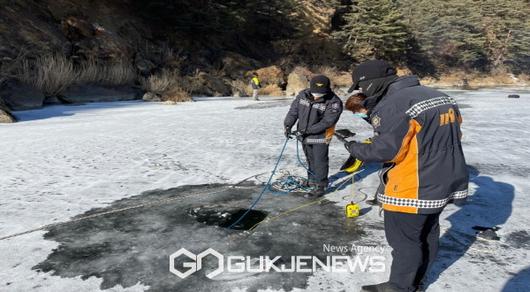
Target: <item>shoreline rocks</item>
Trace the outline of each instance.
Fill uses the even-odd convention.
[[[12,114],[10,110],[4,102],[2,98],[0,98],[0,123],[14,123],[17,121],[15,117]]]
[[[16,79],[9,79],[4,82],[0,88],[0,95],[3,99],[6,105],[13,111],[35,109],[43,107],[45,98],[44,94],[33,86],[24,83]]]
[[[308,87],[309,81],[311,77],[312,73],[307,68],[298,66],[294,68],[294,69],[288,76],[286,91],[286,96],[295,96],[302,90]]]

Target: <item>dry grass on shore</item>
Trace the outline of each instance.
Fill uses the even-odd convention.
[[[351,78],[351,73],[343,71],[341,71],[334,67],[326,66],[320,66],[318,67],[313,69],[312,72],[316,74],[321,74],[327,76],[331,81],[333,86],[336,87],[347,87],[351,86],[352,79]]]
[[[106,64],[97,63],[97,62],[90,61],[82,65],[78,73],[78,82],[86,84],[97,84],[111,86],[116,85],[131,84],[136,80],[137,76],[134,68],[130,63],[122,62]]]
[[[157,95],[161,101],[177,102],[190,101],[191,99],[190,91],[184,85],[183,79],[177,72],[168,70],[164,70],[159,73],[140,80],[141,85],[143,90],[150,93]]]
[[[421,80],[422,84],[429,86],[442,87],[483,88],[505,86],[530,86],[530,78],[526,75],[522,74],[517,76],[504,70],[499,70],[487,73],[474,72],[456,71],[452,73],[444,74],[437,78],[431,77],[426,77]]]
[[[266,96],[284,96],[285,94],[281,88],[278,85],[274,84],[268,84],[260,89],[259,91],[259,95]]]
[[[232,80],[230,84],[233,95],[239,97],[247,97],[252,95],[252,89],[249,83],[244,80],[238,79],[234,80]]]
[[[62,94],[71,86],[77,84],[89,84],[109,86],[116,86],[128,84],[132,84],[137,78],[136,72],[131,64],[125,62],[109,63],[100,63],[93,61],[89,61],[76,65],[70,60],[63,55],[57,54],[53,55],[44,56],[34,61],[24,60],[15,74],[17,78],[25,83],[33,86],[48,96],[54,96]]]
[[[54,96],[62,93],[69,87],[74,84],[77,78],[77,73],[72,62],[63,57],[58,55],[52,56],[45,56],[32,63],[26,60],[22,64],[21,69],[18,75],[18,78],[25,83],[33,86],[48,96]]]

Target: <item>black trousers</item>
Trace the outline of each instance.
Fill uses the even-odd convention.
[[[329,164],[329,145],[324,143],[320,144],[303,144],[303,150],[305,154],[307,161],[309,170],[308,175],[309,181],[316,184],[320,186],[327,186],[328,182]]]
[[[389,282],[400,291],[414,291],[415,287],[420,284],[429,268],[435,260],[438,251],[440,230],[439,223],[439,219],[440,213],[424,215],[384,211],[384,220],[385,234],[389,245],[393,248],[392,255],[393,258]]]

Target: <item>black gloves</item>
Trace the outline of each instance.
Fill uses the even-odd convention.
[[[346,149],[350,154],[351,152],[351,150],[356,143],[357,145],[357,142],[355,141],[348,141],[350,142],[345,142],[344,145]]]
[[[292,127],[290,127],[286,126],[284,132],[285,138],[290,139],[292,139],[295,135],[297,139],[301,141],[304,140],[305,137],[307,137],[307,135],[304,131],[300,130],[296,130],[293,134]]]
[[[303,142],[304,138],[308,135],[304,132],[306,131],[298,130],[297,130],[295,134],[298,140],[302,142]]]
[[[285,133],[284,131],[285,136],[287,139],[291,139],[293,134],[291,130],[291,127],[285,127]]]
[[[298,130],[293,133],[292,130],[292,128],[286,126],[285,129],[284,133],[285,137],[289,139],[293,138],[293,136],[296,136],[297,139],[301,141],[303,141],[303,139],[308,135],[304,132],[306,131]]]

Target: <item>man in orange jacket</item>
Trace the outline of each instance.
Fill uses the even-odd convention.
[[[439,237],[439,215],[449,202],[465,200],[468,193],[468,174],[461,144],[461,128],[462,118],[455,100],[443,93],[427,87],[421,86],[416,76],[397,77],[395,69],[384,61],[374,60],[363,63],[356,67],[353,73],[354,84],[350,90],[360,89],[366,97],[357,96],[356,113],[362,115],[371,122],[375,133],[371,144],[346,142],[345,147],[352,156],[364,162],[383,162],[388,166],[383,170],[377,198],[384,210],[385,235],[392,250],[393,259],[389,281],[376,285],[363,286],[362,291],[370,292],[411,291],[421,291],[422,280],[437,254]]]

